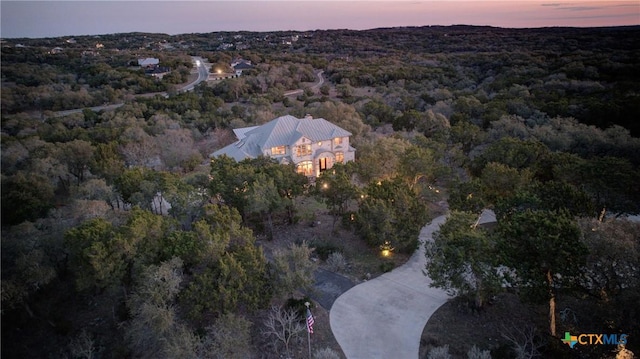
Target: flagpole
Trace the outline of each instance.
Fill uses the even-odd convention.
[[[304,318],[306,319],[305,321],[307,325],[308,343],[308,347],[309,359],[311,359],[311,349],[310,334],[310,330],[309,326],[308,319]],[[305,302],[305,306],[307,307],[307,312],[309,312],[310,303],[309,302]]]

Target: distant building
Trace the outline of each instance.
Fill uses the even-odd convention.
[[[163,76],[171,72],[171,67],[165,67],[159,66],[159,59],[155,58],[145,58],[143,59],[138,59],[138,65],[146,72],[144,73],[162,80]]]
[[[334,163],[343,163],[355,160],[355,150],[349,143],[351,133],[321,118],[313,119],[310,115],[300,119],[290,115],[286,115],[275,119],[263,125],[258,126],[234,129],[238,141],[209,155],[213,158],[225,155],[239,161],[249,158],[256,158],[260,156],[272,157],[282,164],[294,164],[298,173],[301,173],[309,177],[318,177],[320,173],[333,167]]]
[[[156,66],[154,67],[150,67],[145,70],[145,74],[161,79],[163,78],[163,76],[171,72],[171,69],[168,67],[164,67]]]
[[[253,69],[254,67],[250,61],[239,58],[237,59],[236,59],[230,64],[233,69],[234,69],[236,76],[240,76],[241,75],[243,70]]]
[[[224,50],[228,50],[234,47],[234,44],[230,43],[221,43],[217,48],[217,50],[221,51]]]
[[[159,59],[155,58],[146,58],[142,59],[138,59],[138,65],[141,67],[154,67],[159,65]]]

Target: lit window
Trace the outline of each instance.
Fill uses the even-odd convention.
[[[334,138],[334,145],[336,146],[342,144],[343,140],[343,138],[341,137],[338,137]]]
[[[341,163],[345,162],[344,161],[344,153],[342,152],[335,152],[336,162]]]
[[[272,156],[277,155],[283,155],[286,153],[286,149],[285,146],[277,146],[271,148],[271,154]]]
[[[307,156],[311,154],[311,145],[307,144],[303,144],[303,145],[296,146],[296,156],[300,157],[303,156]]]
[[[312,176],[313,174],[313,163],[310,161],[303,161],[298,164],[296,168],[297,172],[306,176]]]

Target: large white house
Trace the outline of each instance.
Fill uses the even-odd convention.
[[[298,172],[310,177],[316,177],[323,171],[329,169],[337,162],[341,163],[355,160],[355,150],[349,143],[351,133],[321,118],[313,118],[309,115],[300,119],[290,115],[285,115],[260,126],[233,129],[238,141],[223,148],[211,154],[211,158],[226,155],[238,161],[248,158],[256,158],[260,156],[272,157],[282,164],[294,163]]]

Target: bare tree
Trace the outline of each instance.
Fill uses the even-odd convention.
[[[241,359],[255,357],[252,352],[251,347],[251,341],[252,341],[250,329],[252,323],[240,315],[231,313],[227,313],[220,317],[213,325],[206,327],[206,334],[202,339],[202,351],[200,354],[200,359]]]
[[[212,130],[207,132],[196,144],[197,149],[198,149],[203,157],[207,157],[214,151],[232,143],[236,140],[236,138],[232,131],[228,129],[216,128]]]
[[[160,157],[167,169],[172,170],[179,168],[185,169],[189,167],[188,162],[193,159],[198,164],[202,161],[202,157],[199,152],[195,149],[192,132],[187,129],[166,129],[163,134],[156,136],[157,146],[160,150]]]
[[[69,346],[69,350],[72,358],[88,359],[92,359],[95,357],[96,351],[95,345],[93,340],[87,332],[83,329],[79,334],[70,341]]]
[[[519,325],[513,324],[508,327],[502,327],[501,336],[507,340],[511,346],[515,354],[515,359],[531,359],[539,356],[540,354],[538,349],[542,347],[543,343],[539,339],[537,335],[537,330],[534,325],[530,324]]]
[[[177,348],[182,348],[186,342],[193,342],[193,340],[184,340],[185,330],[178,321],[176,312],[173,302],[179,291],[182,278],[182,259],[174,258],[157,266],[153,265],[146,268],[141,276],[139,283],[127,302],[132,318],[124,327],[124,334],[132,350],[137,357],[146,358],[158,358],[169,348],[168,344],[173,344],[171,352],[175,352]]]
[[[121,145],[120,150],[125,159],[126,164],[130,166],[142,166],[153,167],[154,163],[157,162],[160,152],[157,143],[152,136],[148,135],[145,131],[140,128],[136,128],[134,129],[126,129],[120,140],[123,145]]]
[[[263,334],[273,338],[276,349],[280,343],[284,346],[286,358],[290,358],[290,343],[296,338],[305,330],[305,325],[301,321],[296,311],[292,309],[284,309],[274,306],[271,309],[264,323],[265,329],[263,330]]]

